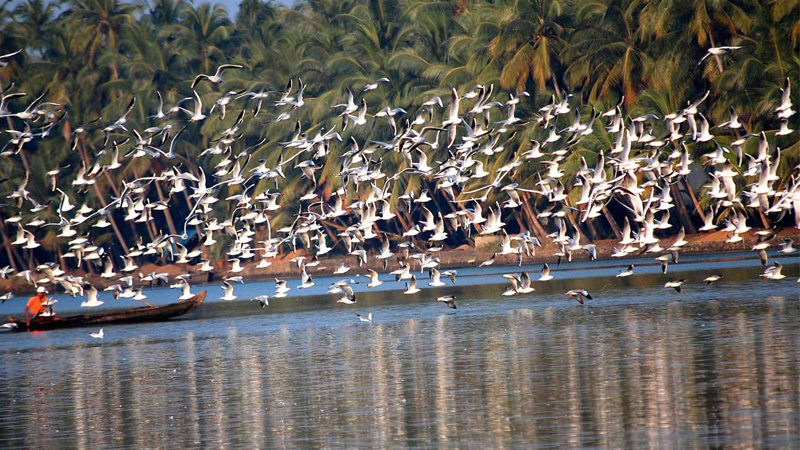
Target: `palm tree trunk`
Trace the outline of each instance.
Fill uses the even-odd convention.
[[[186,190],[184,190],[183,195],[186,203],[188,207],[188,211],[192,211],[193,205],[191,198]],[[204,259],[209,259],[209,253],[207,247],[203,245],[200,245],[201,252]],[[202,235],[199,225],[195,225],[195,228],[198,238]],[[189,218],[184,221],[184,229]]]
[[[598,232],[594,225],[594,219],[588,218],[585,222],[590,232],[591,237],[592,235],[592,240],[598,240],[602,238]]]
[[[557,97],[560,99],[562,94],[557,80],[555,76],[555,73],[551,72],[551,80],[552,80]]]
[[[15,258],[14,252],[11,246],[7,235],[5,231],[5,226],[2,224],[0,224],[0,233],[3,239],[3,245],[5,248],[8,258],[10,266],[14,269],[15,272],[18,272],[18,267],[16,263]]]
[[[682,224],[686,227],[686,231],[692,234],[697,232],[692,219],[687,209],[683,200],[683,195],[678,188],[677,184],[671,184],[672,195],[675,199],[676,203],[678,207],[678,212],[681,219]]]
[[[27,262],[29,271],[30,270],[31,274],[35,274],[37,265],[35,259],[33,249],[28,250],[28,258]]]
[[[107,216],[118,241],[124,250],[126,254],[131,252],[130,251],[120,230],[112,213]],[[103,208],[107,208],[107,204],[101,192],[100,191],[99,187],[96,183],[93,185],[97,196]]]
[[[548,233],[540,223],[536,215],[531,206],[530,199],[530,195],[525,192],[520,192],[522,203],[523,208],[528,218],[535,236],[543,243]]]
[[[398,234],[403,235],[401,234],[409,229],[409,228],[406,221],[404,219],[403,215],[400,211],[396,209],[395,211],[395,215],[400,223],[400,229]]]
[[[622,240],[622,234],[620,229],[618,225],[613,217],[605,206],[602,209],[604,215],[609,224],[612,229],[617,240]]]
[[[718,55],[714,55],[715,61],[716,61],[719,72],[719,73],[723,73],[723,68],[720,56]],[[712,33],[709,33],[709,36],[712,47],[716,47],[715,41]]]
[[[705,215],[697,199],[691,186],[686,178],[682,179],[684,189],[687,193],[693,204],[695,209],[695,211],[702,220],[705,221]]]
[[[130,250],[112,214],[108,214],[107,216],[118,241],[124,250],[126,254],[130,252]],[[98,199],[104,209],[107,207],[107,203],[97,183],[94,183],[93,186]],[[85,144],[82,139],[79,147],[79,153],[82,159],[87,165],[89,168],[88,159],[88,155],[85,148]],[[116,188],[113,181],[108,172],[104,170],[103,172],[105,175],[109,185],[118,197],[120,195]]]
[[[771,222],[764,212],[759,208],[757,210],[763,225],[765,229],[770,229],[772,226]]]
[[[177,235],[176,229],[173,221],[171,215],[169,208],[163,211],[171,235]],[[161,202],[165,201],[163,193],[158,181],[154,182],[156,188],[157,194]]]
[[[592,241],[596,238],[590,235],[591,231],[589,229],[590,233],[584,233],[580,228],[579,224],[575,219],[573,215],[570,211],[566,210],[566,216],[568,220],[569,223],[576,229],[583,234],[587,235]]]
[[[121,196],[120,195],[120,192],[110,175],[107,171],[103,171],[106,177],[109,186],[117,197]]]

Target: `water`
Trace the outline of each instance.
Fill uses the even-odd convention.
[[[552,272],[558,279],[540,285],[528,296],[501,297],[504,286],[485,284],[511,268],[462,272],[457,284],[407,297],[396,291],[359,293],[358,304],[339,308],[334,296],[273,300],[265,311],[252,302],[213,302],[221,290],[210,285],[210,302],[191,315],[162,324],[106,326],[103,341],[89,338],[90,329],[0,335],[0,449],[292,448],[463,448],[799,449],[800,437],[800,287],[795,283],[799,266],[782,257],[788,279],[776,282],[760,282],[758,262],[725,254],[727,261],[703,262],[710,257],[688,258],[662,276],[657,266],[637,267],[637,275],[626,279],[612,279],[628,262],[596,262]],[[566,289],[586,287],[596,298],[583,306],[562,296]],[[432,300],[446,292],[459,296],[457,312]],[[686,278],[689,282],[681,295],[662,287],[666,280]],[[249,283],[238,293],[244,299],[248,290],[273,293],[273,283]],[[177,297],[176,291],[151,291],[151,299],[161,303]],[[713,272],[726,277],[710,287],[700,281]],[[354,313],[374,313],[374,323],[358,323]],[[320,277],[314,289],[324,290],[327,282]]]

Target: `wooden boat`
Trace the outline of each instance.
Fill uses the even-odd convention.
[[[167,320],[171,318],[183,315],[199,307],[205,299],[207,292],[203,291],[193,297],[179,302],[161,306],[148,306],[125,310],[104,313],[66,316],[40,317],[31,322],[30,327],[28,327],[25,320],[20,320],[9,317],[9,322],[15,324],[17,328],[11,327],[15,331],[32,331],[94,326],[110,324],[151,322]]]

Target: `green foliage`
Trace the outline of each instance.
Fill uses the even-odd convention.
[[[716,123],[727,120],[729,107],[734,106],[750,132],[778,129],[779,123],[772,114],[787,76],[792,80],[794,96],[800,89],[800,0],[728,0],[304,0],[289,8],[271,1],[243,0],[234,21],[223,6],[179,0],[127,3],[120,0],[69,0],[62,2],[28,0],[11,9],[7,1],[0,8],[0,55],[23,49],[0,73],[3,87],[15,80],[21,90],[34,96],[49,88],[49,100],[63,104],[68,112],[65,123],[71,129],[98,117],[115,117],[134,96],[138,102],[129,119],[130,127],[142,129],[157,107],[156,90],[162,94],[166,109],[191,93],[190,84],[197,73],[212,73],[220,63],[238,63],[245,69],[226,73],[226,81],[220,86],[201,85],[197,88],[205,105],[212,105],[224,91],[282,90],[290,78],[307,83],[306,105],[285,122],[263,124],[277,115],[269,106],[241,130],[245,135],[234,151],[267,139],[255,152],[251,164],[262,158],[273,164],[285,150],[276,144],[292,135],[295,120],[310,134],[342,125],[337,111],[329,107],[343,100],[347,86],[354,91],[383,76],[392,80],[366,96],[371,116],[385,106],[409,108],[438,95],[447,100],[451,86],[462,92],[477,84],[494,84],[497,100],[524,90],[533,94],[518,104],[518,114],[530,117],[554,95],[574,94],[572,104],[588,116],[592,106],[603,112],[624,97],[627,113],[669,114],[707,90],[712,91],[705,113]],[[184,169],[198,173],[200,151],[213,145],[213,138],[233,123],[239,107],[222,121],[210,117],[203,126],[190,125],[177,149]],[[44,173],[57,163],[71,165],[68,174],[80,167],[81,155],[44,143],[30,152],[31,166]],[[591,164],[596,153],[613,146],[598,120],[595,134],[575,149],[564,168],[572,180],[583,156]],[[282,212],[288,222],[297,207],[292,203],[310,188],[310,181],[297,177],[283,187]],[[515,150],[548,132],[531,122],[506,147]],[[358,141],[387,139],[388,128],[383,120],[354,134]],[[320,178],[327,192],[340,186],[335,158],[329,158]],[[698,63],[710,46],[735,45],[743,49]],[[534,187],[538,163],[514,174],[520,185]],[[423,188],[415,177],[408,186],[403,179],[392,187],[392,205],[405,191]],[[797,139],[787,139],[783,169],[797,163]],[[121,175],[153,169],[140,159],[129,161]],[[87,140],[83,150],[95,158],[102,145],[102,135]],[[391,155],[384,160],[385,170],[403,169],[404,161]],[[19,179],[23,172],[3,166],[0,175]],[[211,173],[220,156],[202,160],[206,173]],[[240,103],[252,115],[256,102]],[[341,133],[346,148],[351,130]],[[274,187],[271,182],[259,186],[258,191]],[[106,194],[110,180],[100,180]],[[43,189],[42,198],[57,199]],[[445,150],[431,159],[446,159]]]

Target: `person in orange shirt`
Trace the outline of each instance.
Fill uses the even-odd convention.
[[[44,287],[37,287],[37,295],[29,299],[25,311],[26,319],[28,328],[30,325],[31,321],[46,311],[46,307],[44,304],[47,300],[45,296],[47,292]]]

